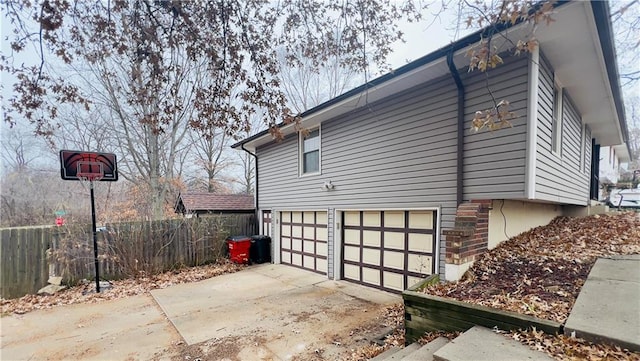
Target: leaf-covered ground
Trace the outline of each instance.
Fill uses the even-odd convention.
[[[94,303],[127,297],[145,293],[153,289],[165,288],[175,284],[194,282],[206,279],[223,274],[237,272],[245,267],[225,261],[216,263],[197,267],[185,268],[156,275],[116,281],[111,281],[111,288],[103,290],[100,294],[95,292],[95,282],[89,282],[61,291],[53,295],[28,295],[15,299],[4,299],[0,298],[0,302],[2,315],[13,313],[22,314],[38,309],[46,309],[62,305],[82,303]]]
[[[640,213],[621,213],[577,218],[560,217],[553,220],[549,225],[538,227],[508,240],[481,256],[459,282],[433,285],[422,291],[426,293],[500,309],[512,311],[558,322],[564,323],[593,265],[598,257],[628,254],[640,254]]]

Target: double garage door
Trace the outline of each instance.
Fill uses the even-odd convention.
[[[385,290],[396,291],[402,291],[416,283],[428,275],[435,273],[435,234],[437,218],[435,211],[344,211],[343,215],[342,252],[342,273],[344,279]]]
[[[291,211],[280,213],[281,225],[280,231],[281,245],[281,262],[287,264],[319,273],[327,275],[328,255],[327,232],[327,211]]]
[[[437,215],[435,210],[395,211],[342,211],[341,253],[342,279],[389,291],[402,291],[416,283],[425,277],[436,272],[436,229]],[[328,256],[327,219],[327,211],[286,211],[280,213],[281,262],[290,265],[327,275]]]

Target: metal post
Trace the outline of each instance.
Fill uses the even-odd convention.
[[[94,190],[94,181],[90,179],[90,188],[91,206],[91,210],[93,233],[94,259],[95,269],[96,291],[98,293],[100,293],[100,287],[99,268],[98,253],[97,236],[96,215],[95,211]]]

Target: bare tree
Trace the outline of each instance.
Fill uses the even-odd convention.
[[[238,154],[239,161],[239,165],[242,172],[241,176],[237,180],[237,182],[240,186],[240,192],[246,194],[254,194],[255,192],[254,181],[255,183],[255,160],[253,156],[246,152],[243,152]]]
[[[18,128],[10,129],[6,125],[2,132],[0,146],[0,155],[2,162],[4,173],[21,173],[26,171],[30,165],[36,161],[40,156],[40,152],[36,149],[42,147],[39,141],[33,135],[28,132],[26,128]]]
[[[640,56],[640,41],[637,35],[640,30],[640,1],[636,0],[628,0],[626,1],[618,1],[612,2],[611,16],[614,29],[616,46],[620,71],[621,84],[623,88],[635,88],[640,80],[640,66],[637,61]]]
[[[230,166],[232,162],[228,154],[229,137],[224,130],[212,130],[210,135],[203,136],[195,132],[189,132],[190,140],[189,148],[194,159],[195,171],[196,176],[188,180],[192,187],[198,189],[202,188],[211,193],[220,191],[227,188],[225,185],[226,181],[222,176],[222,172]],[[198,175],[204,173],[204,178]]]
[[[318,67],[309,59],[299,56],[299,60],[293,65],[286,59],[286,55],[280,52],[279,57],[279,62],[282,84],[282,89],[286,96],[289,106],[298,114],[333,98],[343,93],[359,83],[362,83],[363,74],[352,69],[341,66],[341,61],[338,56],[334,56],[330,57]]]

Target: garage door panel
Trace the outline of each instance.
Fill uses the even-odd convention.
[[[328,263],[326,259],[317,258],[316,261],[316,265],[317,269],[323,270],[327,270],[328,268]]]
[[[291,264],[298,266],[302,266],[302,254],[292,253],[291,258]]]
[[[349,261],[358,262],[360,261],[360,247],[346,246],[344,248],[344,259]]]
[[[303,243],[304,246],[303,251],[306,253],[315,253],[315,243],[316,242],[312,241],[305,240]]]
[[[404,226],[404,216],[405,216],[404,212],[400,211],[387,211],[385,212],[384,213],[384,219],[385,227],[394,228],[403,228]]]
[[[284,236],[288,237],[291,236],[291,228],[289,227],[283,227],[281,231],[281,235]]]
[[[363,282],[366,283],[374,285],[378,285],[381,283],[380,276],[380,271],[376,269],[367,268],[363,268],[362,270]]]
[[[356,245],[360,245],[360,231],[358,230],[346,229],[344,232],[344,243],[347,244]]]
[[[431,257],[422,255],[410,254],[408,256],[408,266],[407,268],[409,272],[421,273],[424,274],[426,270],[429,274],[432,268],[431,261]]]
[[[384,268],[391,268],[400,270],[404,270],[404,252],[385,251],[384,256]]]
[[[302,238],[303,234],[302,233],[302,227],[300,226],[292,226],[291,231],[292,229],[292,237],[301,238]]]
[[[400,232],[384,232],[385,248],[388,248],[402,250],[405,248],[405,234]]]
[[[416,229],[433,229],[433,213],[435,212],[429,211],[409,211],[409,228]]]
[[[360,213],[358,212],[344,212],[344,220],[343,224],[346,226],[359,226],[360,224]]]
[[[316,243],[316,254],[320,256],[324,256],[327,257],[328,255],[328,245],[325,243],[318,243],[320,242]]]
[[[381,225],[381,212],[369,212],[365,211],[364,213],[363,211],[363,226],[367,227],[371,226],[372,227],[380,227]]]
[[[380,265],[380,250],[378,249],[372,249],[364,248],[362,254],[362,258],[363,256],[362,262],[369,265],[378,266]]]
[[[290,252],[282,251],[281,254],[281,261],[284,263],[291,263],[291,254]]]
[[[435,246],[434,246],[436,230],[436,211],[417,211],[407,210],[405,211],[349,211],[343,212],[343,226],[342,235],[343,243],[342,262],[344,279],[371,286],[397,292],[406,289],[416,280],[420,280],[429,275],[435,273],[435,267],[433,261]]]
[[[327,212],[315,211],[285,211],[280,213],[281,217],[280,227],[281,231],[281,247],[282,263],[299,267],[323,274],[327,274],[327,245],[326,241],[327,227]]]
[[[360,267],[359,267],[355,265],[348,264],[344,264],[344,268],[343,271],[345,279],[349,279],[353,280],[361,278],[360,277]]]
[[[316,238],[314,238],[318,241],[321,241],[326,242],[327,240],[327,228],[317,228],[316,231]]]
[[[316,223],[319,224],[324,224],[324,225],[328,224],[327,213],[328,212],[316,212]]]
[[[404,283],[404,278],[403,274],[385,271],[383,274],[383,287],[385,288],[392,289],[398,291],[403,291]]]
[[[433,237],[431,234],[424,234],[410,233],[408,236],[409,246],[408,250],[418,252],[431,253],[432,249]]]
[[[380,247],[381,243],[381,233],[379,230],[375,231],[366,230],[364,231],[363,232],[363,245],[368,246]]]
[[[315,268],[315,257],[304,255],[303,258],[303,267],[312,269]]]

